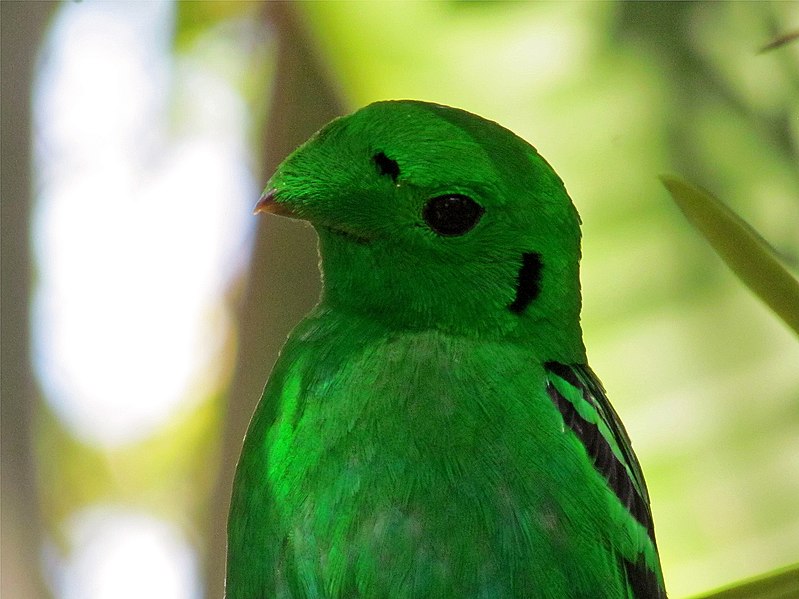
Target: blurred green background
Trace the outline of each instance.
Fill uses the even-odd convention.
[[[590,360],[627,425],[648,481],[669,596],[680,598],[795,562],[799,556],[799,349],[796,337],[736,280],[671,202],[655,176],[673,171],[714,191],[767,238],[790,266],[799,262],[799,43],[759,52],[770,40],[799,28],[799,3],[449,2],[101,2],[59,3],[2,1],[2,32],[2,595],[17,598],[221,597],[224,566],[224,525],[233,469],[250,414],[285,335],[315,301],[319,289],[314,232],[298,223],[249,215],[271,168],[328,119],[380,98],[418,98],[457,106],[501,122],[535,145],[562,177],[584,220],[583,323]]]

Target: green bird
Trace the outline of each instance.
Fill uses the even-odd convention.
[[[418,101],[383,101],[329,123],[285,160],[272,178],[255,209],[309,221],[318,233],[324,286],[318,305],[291,333],[272,372],[246,436],[235,479],[228,525],[227,599],[309,598],[342,599],[666,598],[646,486],[626,432],[586,359],[580,324],[580,219],[559,177],[531,145],[498,124],[462,110]]]

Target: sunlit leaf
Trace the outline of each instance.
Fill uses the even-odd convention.
[[[799,283],[778,259],[774,251],[755,230],[710,193],[676,177],[663,175],[661,179],[674,200],[691,223],[697,228],[726,263],[745,284],[757,295],[790,327],[799,335]]]

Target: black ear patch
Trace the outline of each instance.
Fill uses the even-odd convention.
[[[521,314],[540,293],[540,278],[542,266],[541,258],[538,253],[531,252],[522,254],[522,264],[518,273],[518,279],[515,300],[507,307],[516,314]]]
[[[394,181],[396,181],[400,173],[400,169],[398,163],[394,160],[388,157],[382,151],[373,156],[373,160],[380,174],[389,176]]]

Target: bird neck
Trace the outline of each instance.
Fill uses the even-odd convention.
[[[487,341],[511,342],[528,346],[540,360],[570,363],[585,363],[585,352],[580,324],[580,291],[577,260],[552,261],[541,273],[540,289],[530,298],[531,289],[518,290],[515,283],[509,289],[498,282],[505,280],[518,281],[519,264],[508,266],[502,261],[475,269],[466,264],[457,266],[463,276],[453,277],[453,266],[434,263],[419,264],[419,256],[396,249],[352,242],[335,233],[319,231],[324,286],[319,308],[339,316],[350,314],[354,318],[370,320],[390,331],[413,331],[436,330],[448,335],[472,337]]]

